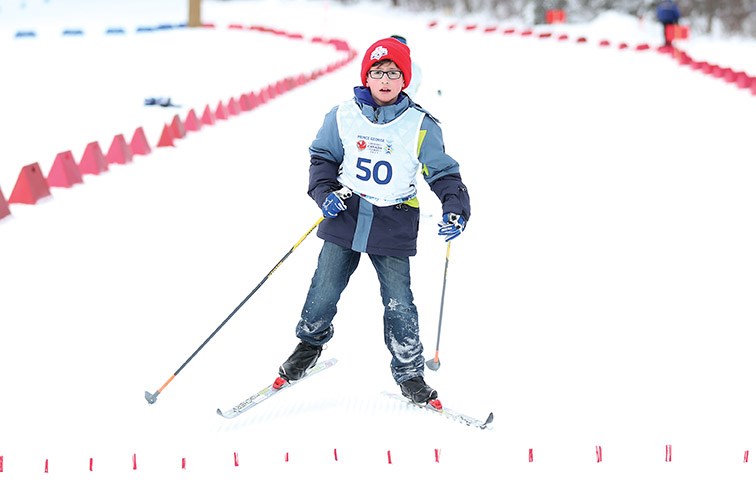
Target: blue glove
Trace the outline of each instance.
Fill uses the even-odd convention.
[[[462,215],[454,213],[444,213],[442,217],[442,221],[438,223],[439,229],[438,235],[445,237],[445,241],[447,242],[459,236],[466,227],[466,220]]]
[[[347,187],[340,188],[342,189],[331,192],[326,198],[321,206],[324,218],[334,218],[341,212],[347,208],[344,202],[345,199],[351,197],[352,193]]]

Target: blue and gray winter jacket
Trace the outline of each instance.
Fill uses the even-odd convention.
[[[345,201],[347,209],[335,218],[321,221],[317,234],[320,238],[357,251],[386,256],[415,256],[420,216],[418,199],[414,198],[393,206],[375,206],[355,193]],[[460,175],[458,162],[446,154],[441,130],[436,120],[426,111],[402,93],[394,105],[382,106],[376,105],[367,87],[355,87],[354,103],[360,107],[362,114],[375,124],[383,124],[393,121],[411,106],[425,113],[420,129],[421,137],[418,158],[422,166],[422,175],[441,202],[443,212],[456,213],[470,219],[470,198]],[[344,158],[344,144],[340,138],[336,114],[338,105],[328,113],[309,150],[311,158],[308,195],[320,206],[331,192],[340,189],[342,185],[338,181],[339,168]]]

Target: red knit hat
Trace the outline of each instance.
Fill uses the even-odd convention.
[[[381,61],[392,60],[403,73],[405,87],[409,86],[412,77],[410,50],[408,46],[393,38],[385,38],[374,43],[369,47],[364,56],[361,67],[361,74],[362,84],[366,86],[367,80],[367,73],[374,64]]]

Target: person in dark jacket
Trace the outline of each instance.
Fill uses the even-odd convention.
[[[470,216],[470,200],[456,161],[446,153],[441,130],[436,119],[402,92],[412,81],[410,47],[393,38],[385,38],[370,45],[363,58],[360,73],[362,85],[354,88],[354,97],[332,108],[310,147],[309,195],[322,210],[325,219],[320,223],[317,234],[324,241],[313,278],[295,332],[300,341],[292,354],[279,368],[278,386],[300,379],[316,364],[324,345],[334,334],[333,320],[340,297],[357,267],[363,253],[367,254],[377,274],[384,308],[384,341],[391,355],[391,372],[403,395],[416,403],[439,405],[437,392],[424,381],[424,356],[419,334],[418,315],[410,285],[410,256],[415,256],[420,214],[417,193],[417,178],[420,173],[441,202],[443,212],[438,233],[448,242],[463,233]]]
[[[663,40],[665,46],[672,46],[673,37],[669,31],[669,26],[675,26],[679,23],[680,15],[679,9],[676,3],[670,0],[664,0],[657,5],[656,12],[657,20],[662,24],[663,30]]]

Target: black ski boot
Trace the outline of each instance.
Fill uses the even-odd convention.
[[[322,351],[322,346],[318,346],[310,345],[302,340],[297,346],[294,351],[284,363],[279,367],[279,375],[288,382],[299,380],[303,377],[307,370],[314,367]]]
[[[408,398],[413,402],[417,404],[424,404],[437,399],[438,395],[437,391],[427,385],[422,376],[416,376],[399,384],[402,395]]]

